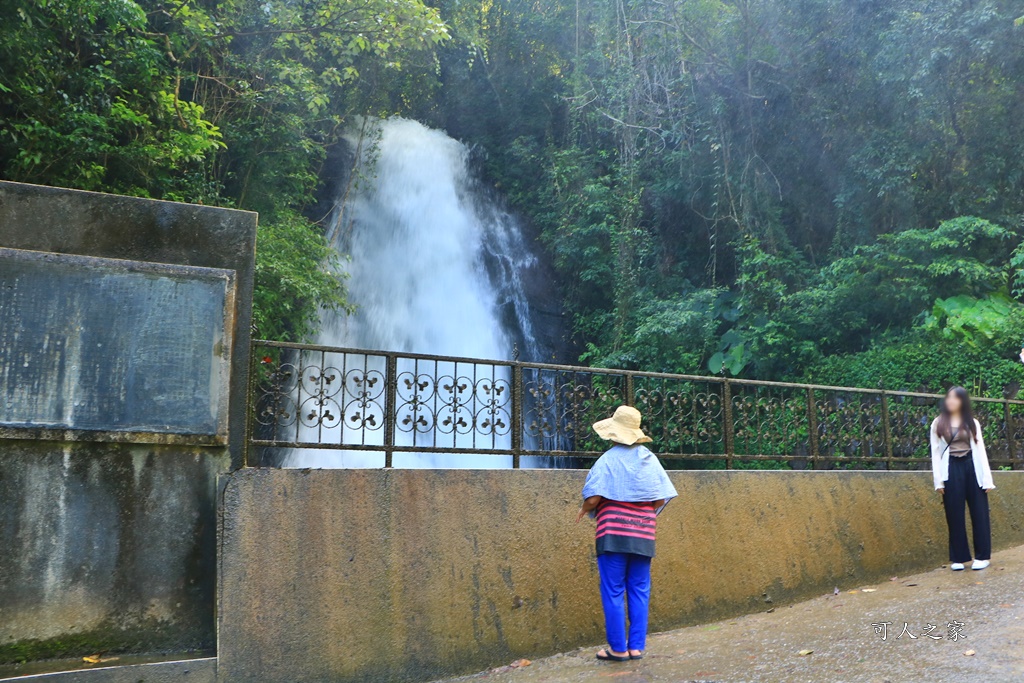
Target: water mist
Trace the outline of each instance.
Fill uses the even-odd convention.
[[[539,358],[520,274],[535,261],[525,245],[516,221],[473,179],[469,169],[469,149],[446,134],[410,120],[392,119],[371,124],[359,135],[348,139],[357,156],[355,170],[327,236],[339,251],[351,257],[345,263],[350,301],[357,306],[355,314],[326,317],[317,343],[331,346],[505,360],[512,359],[514,344],[526,360]],[[383,457],[373,453],[303,449],[290,452],[285,464],[295,467],[380,467]],[[511,456],[486,456],[396,453],[393,460],[396,467],[509,467]],[[442,364],[437,373],[453,372]],[[400,443],[410,435],[397,434]],[[498,376],[508,369],[496,368]]]

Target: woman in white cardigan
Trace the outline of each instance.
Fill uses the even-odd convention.
[[[952,387],[941,402],[940,415],[932,422],[930,436],[933,476],[936,489],[942,494],[949,534],[950,568],[955,571],[963,570],[972,558],[966,528],[965,503],[970,512],[973,532],[974,558],[972,570],[986,569],[990,564],[991,548],[991,531],[989,517],[988,491],[995,489],[980,424],[974,417],[968,392],[962,387]]]

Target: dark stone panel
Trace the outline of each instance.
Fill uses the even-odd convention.
[[[235,334],[233,340],[228,424],[233,467],[241,467],[244,451],[245,409],[257,215],[250,212],[0,181],[0,247],[233,270],[236,274],[237,297],[234,302]]]
[[[233,271],[179,266],[157,266],[139,262],[53,254],[0,248],[0,389],[0,424],[6,426],[226,435],[227,387],[232,319],[227,307],[233,296]]]

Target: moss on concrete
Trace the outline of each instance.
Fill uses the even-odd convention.
[[[170,623],[149,619],[140,619],[130,626],[119,625],[108,622],[90,630],[79,633],[70,633],[47,639],[34,639],[0,644],[0,665],[15,664],[42,660],[76,658],[98,653],[111,654],[211,651],[216,647],[212,634],[197,634],[194,630]]]

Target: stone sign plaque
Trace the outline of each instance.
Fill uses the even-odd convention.
[[[0,429],[32,428],[114,433],[203,435],[225,442],[234,295],[234,271],[4,249],[0,249]]]

